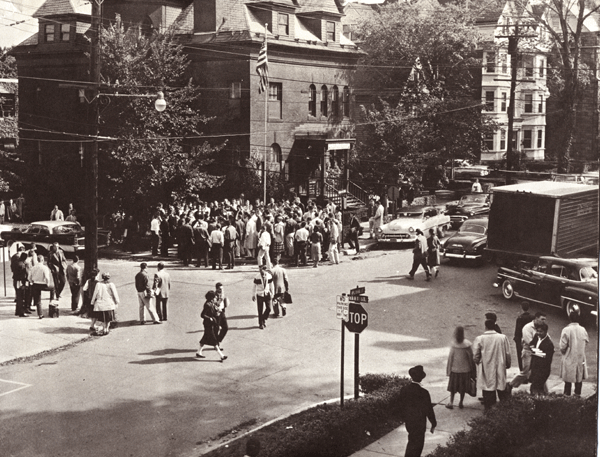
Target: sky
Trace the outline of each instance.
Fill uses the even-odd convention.
[[[33,34],[37,32],[38,28],[37,20],[31,17],[44,2],[46,0],[0,0],[0,47],[15,46]]]

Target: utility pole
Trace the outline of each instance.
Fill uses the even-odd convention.
[[[92,100],[90,112],[90,136],[94,138],[92,143],[88,145],[87,158],[85,165],[86,178],[86,193],[87,213],[85,231],[85,273],[87,278],[92,270],[98,266],[98,145],[99,121],[100,61],[100,34],[102,11],[102,0],[92,0],[91,23],[91,30],[92,34],[90,56],[90,81],[92,89]]]
[[[518,50],[518,36],[508,36],[508,53],[511,59],[511,82],[509,96],[508,119],[507,157],[506,164],[507,173],[506,174],[506,185],[510,184],[510,173],[508,172],[514,168],[513,155],[514,122],[515,106],[515,95],[516,89],[518,68],[520,61]],[[518,32],[518,26],[516,26],[515,31],[516,35]]]

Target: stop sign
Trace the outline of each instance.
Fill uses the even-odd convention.
[[[368,325],[368,314],[361,304],[355,303],[349,303],[348,320],[344,322],[345,327],[351,332],[356,333],[361,333]]]

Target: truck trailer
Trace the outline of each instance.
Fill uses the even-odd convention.
[[[493,188],[493,202],[490,208],[487,249],[489,256],[504,264],[513,263],[519,260],[537,258],[541,256],[554,256],[569,258],[589,256],[597,258],[599,242],[599,186],[594,186],[563,182],[541,181],[523,183]]]

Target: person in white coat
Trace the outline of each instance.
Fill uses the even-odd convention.
[[[583,380],[588,377],[586,361],[586,346],[589,342],[589,338],[586,330],[578,322],[580,318],[580,312],[574,311],[569,316],[570,324],[563,329],[561,333],[560,344],[560,350],[563,357],[561,362],[560,375],[565,384],[564,387],[564,395],[571,395],[571,384],[575,382],[575,395],[581,395]]]
[[[484,407],[486,410],[492,407],[496,402],[496,392],[501,401],[507,399],[510,394],[507,390],[507,369],[511,367],[510,345],[508,339],[505,335],[497,333],[494,329],[495,322],[489,319],[485,321],[485,327],[486,331],[481,335],[475,338],[473,345],[473,359],[477,366],[477,387],[483,391]]]
[[[245,232],[246,234],[244,242],[244,246],[248,253],[250,258],[255,258],[255,252],[257,245],[258,240],[257,225],[256,226],[257,217],[254,213],[248,220],[246,224]]]

